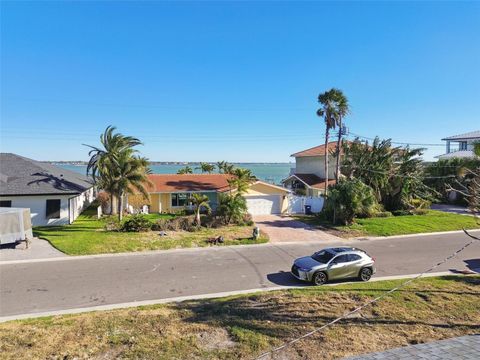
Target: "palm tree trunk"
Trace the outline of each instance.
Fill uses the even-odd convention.
[[[328,152],[329,132],[329,127],[327,124],[325,138],[325,144],[324,157],[325,157],[324,161],[325,177],[325,181],[324,194],[325,198],[327,196],[328,182]]]
[[[340,148],[342,136],[342,116],[340,116],[339,119],[339,127],[337,144],[336,149],[336,164],[335,181],[336,185],[338,183],[340,172]]]
[[[110,205],[109,214],[112,215],[114,210],[113,211],[114,205],[114,196],[111,192],[110,197]]]
[[[196,221],[197,226],[200,226],[201,225],[200,214],[200,206],[198,206],[196,210],[195,223]]]
[[[119,221],[122,221],[123,215],[123,195],[121,192],[118,197],[118,217]]]

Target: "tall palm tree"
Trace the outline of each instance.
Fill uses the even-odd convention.
[[[116,127],[110,125],[105,129],[104,133],[100,135],[100,142],[103,147],[99,147],[83,144],[90,148],[89,154],[90,158],[87,168],[87,176],[91,176],[96,185],[110,193],[110,199],[111,203],[110,210],[111,214],[115,212],[114,204],[116,175],[116,164],[121,153],[142,144],[140,140],[134,137],[124,135],[120,133],[115,133]]]
[[[343,132],[343,119],[350,111],[348,100],[341,90],[335,88],[331,90],[334,98],[336,109],[336,124],[338,127],[338,136],[336,148],[335,152],[336,156],[336,161],[335,182],[338,183],[340,172],[340,160],[341,144]]]
[[[209,213],[211,212],[211,208],[209,204],[209,197],[203,194],[198,194],[194,193],[189,199],[189,203],[190,202],[194,205],[195,217],[195,223],[199,226],[201,226],[201,219],[200,215],[202,208],[206,210],[208,214]]]
[[[123,201],[126,194],[132,194],[136,192],[140,193],[144,198],[148,199],[149,195],[146,187],[152,183],[148,180],[148,176],[151,172],[148,165],[148,159],[135,155],[134,156],[135,150],[131,149],[127,149],[120,154],[116,163],[116,179],[114,188],[118,201],[118,216],[120,221],[122,220],[123,210]]]
[[[191,174],[193,173],[193,169],[188,165],[183,168],[179,169],[177,172],[177,174]]]
[[[329,150],[328,152],[329,134],[330,130],[335,128],[337,122],[336,120],[337,116],[336,111],[336,104],[335,102],[336,98],[333,92],[334,89],[332,89],[323,93],[318,96],[318,101],[321,105],[321,108],[317,110],[317,116],[323,118],[326,127],[325,138],[324,161],[325,177],[325,181],[324,194],[327,195],[328,183],[328,163],[329,161],[328,156]]]
[[[202,173],[212,173],[215,169],[215,165],[208,163],[204,162],[200,162],[200,166],[195,169],[197,169],[201,170]]]

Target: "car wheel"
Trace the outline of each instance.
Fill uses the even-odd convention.
[[[327,276],[325,272],[320,272],[322,271],[315,273],[313,276],[312,281],[314,285],[322,285],[326,283],[327,281]]]
[[[370,280],[372,275],[372,270],[369,268],[364,268],[360,271],[359,278],[360,280],[365,282]]]

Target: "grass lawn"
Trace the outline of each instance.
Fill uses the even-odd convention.
[[[480,224],[471,216],[461,215],[431,210],[425,215],[415,215],[397,216],[385,218],[379,218],[357,219],[355,223],[349,226],[333,226],[315,216],[300,215],[295,217],[299,220],[314,226],[324,227],[334,232],[338,235],[346,237],[351,236],[360,236],[364,235],[373,236],[387,236],[409,234],[446,231],[459,230],[463,228],[472,229],[480,228]]]
[[[250,238],[254,227],[244,226],[227,226],[215,229],[208,229],[204,228],[196,232],[176,231],[168,231],[166,236],[160,237],[158,232],[153,231],[136,233],[132,232],[113,232],[104,230],[105,220],[96,218],[94,210],[87,210],[71,225],[51,227],[34,227],[34,235],[47,240],[56,248],[69,255],[83,255],[165,249],[209,246],[206,239],[222,235],[225,240],[224,245],[258,244],[268,242],[266,235],[262,233],[260,238],[256,241]],[[148,218],[153,221],[160,218],[172,218],[176,215],[164,214],[148,214]]]
[[[121,358],[154,359],[249,359],[326,323],[398,284],[399,280],[378,282],[346,284],[334,287],[313,287],[180,303],[17,321],[0,324],[0,357],[4,359],[45,358],[81,359],[85,358],[106,359]],[[480,276],[447,276],[422,279],[391,295],[358,314],[289,347],[275,359],[330,359],[382,350],[480,332]]]

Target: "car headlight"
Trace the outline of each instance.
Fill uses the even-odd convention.
[[[312,270],[308,268],[307,268],[299,268],[299,271],[306,272],[308,272]]]

